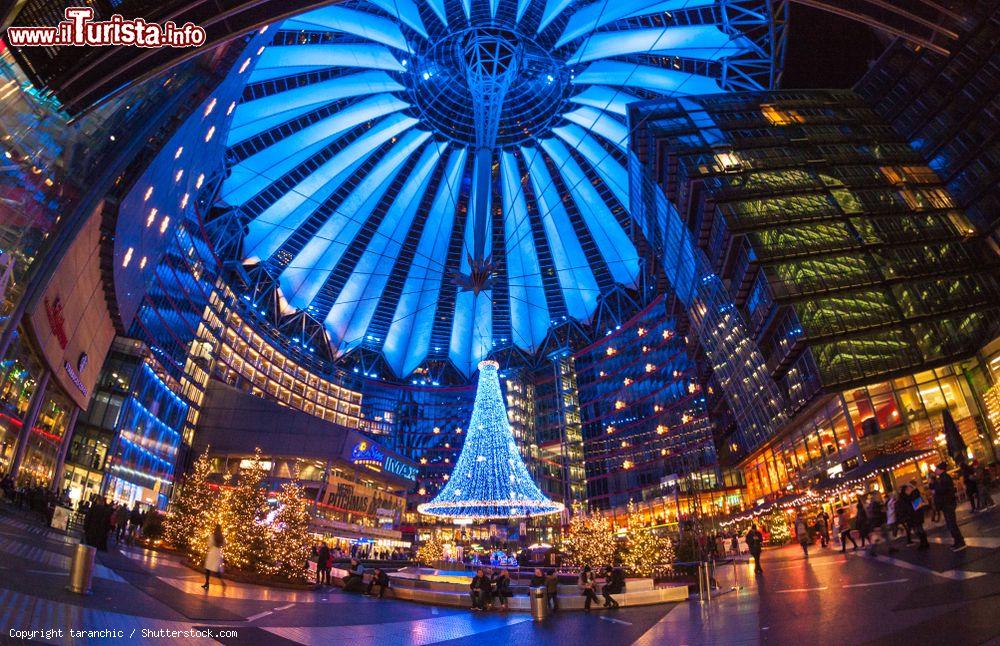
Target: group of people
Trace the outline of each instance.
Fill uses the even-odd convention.
[[[856,503],[848,508],[838,507],[832,520],[823,509],[811,520],[799,509],[792,523],[794,535],[807,559],[809,555],[809,547],[819,538],[822,547],[826,548],[834,541],[839,542],[841,553],[846,552],[847,543],[851,542],[854,552],[859,548],[855,535],[870,555],[875,555],[877,547],[871,536],[877,532],[886,548],[887,555],[899,551],[893,544],[899,533],[905,533],[905,545],[913,545],[915,536],[918,550],[928,550],[929,544],[924,526],[926,513],[931,512],[933,522],[942,516],[953,541],[950,549],[955,552],[965,550],[967,546],[958,524],[956,514],[958,499],[956,485],[944,461],[934,467],[928,478],[928,497],[921,492],[918,482],[912,479],[884,498],[878,490],[857,496]],[[971,465],[960,464],[960,472],[972,512],[995,506],[989,491],[990,482],[989,473],[974,461]],[[746,536],[748,548],[755,561],[755,572],[761,572],[759,559],[764,539],[756,525],[752,525]]]
[[[477,571],[470,584],[470,593],[473,610],[487,611],[495,601],[499,601],[500,609],[504,611],[508,610],[508,600],[512,596],[510,576],[506,569],[494,570],[490,567],[480,567]]]
[[[978,460],[974,460],[970,463],[964,463],[960,465],[960,473],[972,514],[996,506],[990,493],[991,479],[990,472],[983,463]]]
[[[79,511],[84,514],[84,543],[103,551],[107,551],[109,538],[113,538],[115,543],[125,542],[131,544],[140,536],[147,512],[141,509],[138,502],[133,503],[131,509],[126,505],[108,501],[102,496],[95,495],[92,500],[82,504]]]
[[[603,607],[615,609],[619,607],[619,603],[613,598],[612,594],[622,594],[625,589],[625,572],[617,563],[614,567],[606,566],[604,570],[604,583],[601,588],[601,593],[604,599]],[[592,603],[599,601],[596,594],[596,576],[589,565],[584,565],[578,579],[578,587],[585,598],[584,610],[589,613]]]

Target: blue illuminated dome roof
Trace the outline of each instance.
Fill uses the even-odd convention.
[[[589,323],[605,293],[637,287],[640,258],[630,238],[626,104],[642,98],[762,88],[773,83],[777,50],[766,0],[410,0],[354,0],[311,11],[271,27],[271,41],[248,70],[244,96],[233,112],[228,138],[227,173],[216,207],[240,222],[228,253],[255,277],[253,299],[267,286],[281,317],[306,317],[320,324],[335,358],[362,353],[379,356],[384,366],[402,380],[431,362],[448,362],[465,377],[496,349],[513,347],[528,354],[538,351],[552,328],[573,321]]]

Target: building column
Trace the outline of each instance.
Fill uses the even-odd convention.
[[[58,494],[60,490],[60,485],[65,469],[65,460],[78,417],[80,411],[80,407],[74,407],[69,417],[57,455],[53,479],[50,487],[51,491]]]
[[[32,397],[17,438],[17,444],[11,464],[9,474],[16,482],[21,465],[26,454],[27,446],[30,439],[31,430],[35,424],[45,398],[45,394],[51,375],[51,370],[45,369],[38,379],[38,385]]]

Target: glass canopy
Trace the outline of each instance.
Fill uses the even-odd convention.
[[[640,259],[630,236],[626,105],[640,99],[766,87],[773,82],[776,48],[766,0],[596,0],[352,0],[306,13],[271,27],[273,37],[251,66],[232,72],[247,75],[243,99],[234,109],[228,136],[227,172],[215,206],[239,219],[239,243],[231,246],[233,259],[270,277],[281,315],[302,314],[322,325],[334,357],[344,357],[361,349],[378,354],[398,379],[407,378],[429,361],[449,362],[465,377],[497,349],[513,347],[534,354],[553,328],[570,321],[589,323],[604,293],[637,286]]]

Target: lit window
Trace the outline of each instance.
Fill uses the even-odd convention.
[[[178,159],[181,155],[183,151],[183,146],[179,146],[175,154],[175,159]]]
[[[134,252],[134,248],[130,247],[126,252],[124,256],[122,266],[127,267],[130,262]]]
[[[195,186],[196,189],[200,189],[202,187],[205,177],[204,173],[203,173],[198,176]]]
[[[154,221],[157,214],[157,208],[152,208],[149,213],[146,223],[146,228],[151,227]]]
[[[153,187],[151,186],[147,188],[147,190],[144,195],[144,201],[146,201],[150,198],[153,193]]]
[[[214,109],[215,105],[216,107],[217,99],[213,97],[207,105],[203,116],[208,116]]]
[[[159,230],[162,235],[165,232],[168,227],[170,219],[169,216],[165,216],[162,221]]]
[[[715,154],[715,159],[719,168],[725,172],[732,172],[739,171],[742,167],[742,162],[740,158],[736,153],[730,152],[720,152]]]
[[[238,72],[242,73],[246,70],[249,65],[252,59],[248,58],[242,63],[242,64]]]
[[[143,256],[140,261],[139,267],[142,269],[146,266],[147,262],[147,257]]]
[[[805,119],[795,110],[784,110],[770,104],[762,104],[761,110],[765,118],[773,125],[781,126],[796,123],[804,123]]]
[[[215,126],[214,125],[208,128],[208,130],[204,140],[205,142],[209,142],[212,138],[214,134],[215,130]]]

